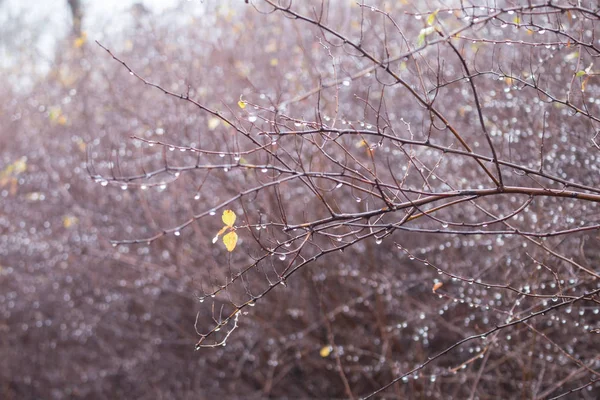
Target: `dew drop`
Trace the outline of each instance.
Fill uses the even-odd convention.
[[[180,236],[181,235],[180,231],[175,231],[174,234],[176,236]]]
[[[283,260],[282,261],[286,259],[286,255],[284,254],[279,255],[279,260]]]

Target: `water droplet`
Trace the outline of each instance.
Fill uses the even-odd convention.
[[[278,258],[280,259],[278,260],[282,260],[282,261],[286,259],[286,255],[284,254],[280,254]]]
[[[263,168],[262,167],[261,172],[265,173],[269,171],[268,170],[267,168]]]
[[[129,74],[133,76],[134,75],[133,71],[130,71]]]
[[[355,199],[357,203],[359,203],[363,200],[359,197],[355,197],[357,198]]]
[[[442,227],[444,228],[448,228],[449,224],[447,223],[442,223]]]
[[[239,161],[241,157],[240,156],[240,155],[236,153],[234,156],[234,160],[237,161]]]
[[[200,194],[199,193],[195,195],[194,198],[195,200],[199,200],[200,198]]]
[[[148,186],[147,188],[147,185],[141,185],[140,189],[143,190],[147,190]]]
[[[248,117],[248,121],[251,122],[255,122],[257,120],[257,116],[253,115],[252,115]]]
[[[209,215],[214,216],[216,214],[215,210],[210,210]]]
[[[171,146],[170,148],[169,146],[169,151],[174,151],[175,149],[175,147]]]
[[[106,186],[108,185],[108,181],[104,180],[103,179],[100,183],[101,186]]]
[[[225,157],[225,153],[219,153],[219,157],[222,158],[224,158]]]
[[[334,187],[337,189],[342,187],[343,185],[343,183],[339,183]]]
[[[121,187],[122,190],[127,190],[128,188],[129,187],[125,184],[121,185]]]
[[[176,236],[180,236],[181,235],[180,231],[175,231],[174,234]]]
[[[376,238],[375,243],[378,245],[382,243],[383,239],[381,238]]]
[[[199,297],[199,302],[202,303],[203,303],[205,299],[203,298],[205,297],[201,297],[200,299]]]

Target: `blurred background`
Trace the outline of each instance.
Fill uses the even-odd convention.
[[[236,115],[239,96],[270,106],[286,102],[318,85],[321,77],[332,78],[331,59],[335,55],[339,76],[349,76],[371,64],[341,48],[327,48],[319,39],[322,31],[275,14],[262,14],[243,1],[107,0],[0,1],[0,371],[1,399],[134,398],[163,399],[258,398],[346,398],[348,384],[355,395],[365,395],[464,337],[482,332],[504,321],[509,313],[529,312],[532,302],[509,290],[473,285],[475,279],[511,284],[519,289],[553,293],[557,281],[575,295],[598,285],[593,279],[519,238],[397,233],[404,250],[399,251],[392,240],[364,242],[316,262],[262,300],[241,321],[226,346],[194,351],[196,319],[211,321],[222,300],[200,303],[198,297],[214,289],[234,263],[211,240],[222,224],[219,218],[202,220],[177,236],[170,235],[148,244],[113,246],[110,240],[146,237],[172,227],[238,193],[242,180],[228,179],[223,172],[188,174],[136,187],[90,178],[94,176],[135,175],[160,162],[164,153],[131,139],[131,135],[172,144],[218,150],[232,137],[226,126],[198,109],[143,84],[94,42],[103,44],[144,78],[178,94],[187,92],[204,105]],[[597,326],[598,307],[585,305],[560,316],[504,331],[493,344],[468,343],[450,356],[392,387],[388,398],[530,398],[586,384],[600,365],[591,329]],[[549,166],[555,173],[593,186],[600,184],[596,156],[586,123],[551,109],[547,119],[557,130],[545,140]],[[483,89],[493,98],[498,131],[514,132],[515,161],[526,163],[539,157],[537,138],[546,106],[497,77]],[[550,199],[534,203],[533,211],[514,223],[545,231],[577,221],[598,222],[597,205]],[[322,109],[332,115],[339,110],[341,118],[357,121],[367,114],[363,100],[376,92],[379,77],[374,73],[367,82],[346,80],[337,95],[322,98]],[[328,2],[331,26],[355,34],[368,25],[364,41],[380,47],[385,33],[377,18],[352,2]],[[584,232],[547,244],[559,253],[586,266],[598,265],[598,234]],[[560,95],[571,49],[542,47],[535,51],[557,52],[556,58],[515,50],[502,61],[519,63],[526,57],[546,65]],[[425,110],[391,88],[388,118],[401,126],[413,124],[419,136]],[[457,90],[438,101],[459,128],[467,129],[476,119],[466,91]],[[417,38],[425,23],[409,2],[376,2],[378,7],[407,17],[401,28]],[[439,276],[430,264],[471,279],[446,280],[443,299],[431,291]],[[297,199],[295,216],[300,219],[320,204],[302,191],[290,192]],[[289,105],[287,111],[301,118],[315,118],[315,98]],[[446,171],[466,187],[477,178],[470,169],[448,163]],[[277,209],[278,200],[266,194],[257,197],[252,213],[266,215]],[[425,73],[461,71],[459,63],[443,65],[443,53]],[[173,152],[172,163],[192,166],[196,159],[187,152]],[[518,202],[514,197],[493,209],[508,214]],[[508,34],[493,28],[476,34],[527,36],[521,31]],[[483,45],[471,53],[498,61]],[[600,392],[592,385],[577,393],[593,398]],[[586,90],[593,98],[599,85],[592,78]],[[415,67],[399,59],[400,67],[416,76]],[[357,207],[359,200],[347,195],[339,201]],[[309,14],[313,3],[298,6]],[[428,3],[429,12],[445,5]]]

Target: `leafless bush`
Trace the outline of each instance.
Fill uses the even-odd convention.
[[[207,266],[199,299],[203,304],[195,324],[200,337],[196,348],[225,346],[236,338],[236,329],[261,315],[275,314],[271,328],[261,324],[265,334],[275,328],[279,339],[268,344],[270,380],[267,393],[286,395],[285,375],[310,368],[308,394],[315,396],[371,396],[389,389],[401,398],[418,392],[429,398],[511,396],[542,398],[575,392],[591,396],[599,362],[592,340],[597,331],[597,261],[598,143],[597,87],[593,65],[597,54],[597,8],[569,2],[519,5],[493,2],[449,7],[441,3],[424,9],[401,4],[296,4],[266,0],[253,5],[264,22],[244,13],[233,62],[212,65],[216,87],[243,78],[238,91],[224,93],[221,104],[201,92],[205,86],[159,83],[138,70],[135,63],[100,45],[141,82],[196,109],[194,120],[204,118],[193,139],[175,132],[167,138],[134,134],[133,140],[146,154],[133,171],[89,169],[96,181],[141,189],[185,180],[189,195],[203,200],[191,217],[118,242],[122,246],[174,239],[206,247],[218,228],[221,212],[230,208],[237,216],[233,229],[240,241],[230,254],[221,246]],[[284,312],[308,326],[276,322]],[[252,311],[272,294],[279,300]],[[332,375],[311,380],[319,368]],[[320,350],[321,361],[307,355]]]

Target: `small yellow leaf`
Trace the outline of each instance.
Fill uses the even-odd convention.
[[[224,211],[222,215],[222,219],[223,223],[229,227],[232,227],[236,220],[236,216],[234,212],[231,210],[224,210]]]
[[[332,346],[327,345],[327,346],[322,347],[319,352],[320,356],[324,358],[329,356],[333,350]]]
[[[585,92],[586,86],[589,76],[588,76],[584,79],[583,80],[581,84],[581,91],[584,92]]]
[[[238,101],[238,106],[242,109],[244,109],[246,107],[246,103],[242,100]]]
[[[213,117],[208,120],[208,127],[211,131],[212,130],[216,129],[219,125],[221,121],[219,118]]]
[[[435,19],[439,11],[439,9],[437,9],[437,10],[430,14],[427,19],[427,24],[432,26],[435,21]]]
[[[218,240],[219,236],[229,229],[231,229],[231,227],[227,226],[225,226],[220,229],[212,240],[212,243],[215,244]]]
[[[444,285],[443,284],[441,281],[437,281],[439,282],[436,282],[433,286],[432,290],[434,293],[440,288]]]
[[[75,48],[80,48],[86,43],[87,37],[87,33],[85,32],[83,32],[81,36],[75,39],[73,44]]]
[[[67,229],[74,225],[78,223],[78,218],[73,216],[67,215],[68,216],[63,216],[62,220],[64,228],[68,228]]]
[[[365,147],[369,147],[369,145],[364,139],[359,141],[355,144],[356,149],[357,148]]]
[[[231,252],[235,249],[237,243],[238,237],[238,236],[235,231],[232,231],[228,233],[223,237],[223,242],[225,245],[228,251]]]
[[[278,59],[276,58],[271,58],[270,63],[270,65],[274,67],[278,65]]]

